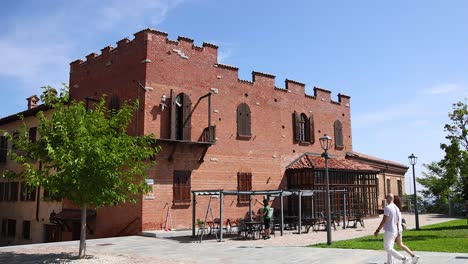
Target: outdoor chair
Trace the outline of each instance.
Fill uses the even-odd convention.
[[[348,222],[347,227],[351,227],[355,228],[357,227],[357,223],[360,223],[363,228],[365,227],[364,220],[364,214],[360,212],[357,212],[349,216],[348,217]],[[353,223],[353,226],[350,226],[350,223]]]
[[[197,236],[201,235],[203,233],[205,235],[207,235],[209,232],[209,228],[204,221],[203,221],[199,219],[197,219],[197,228],[198,226]]]
[[[228,226],[227,233],[231,234],[235,233],[233,231],[234,228],[237,231],[239,231],[239,225],[240,219],[230,220],[232,219],[227,219],[226,224],[227,228]]]

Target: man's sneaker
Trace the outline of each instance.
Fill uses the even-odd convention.
[[[402,262],[402,264],[407,264],[409,260],[407,257],[403,257]]]
[[[419,260],[421,258],[417,255],[415,255],[412,259],[412,260],[411,264],[416,264]]]

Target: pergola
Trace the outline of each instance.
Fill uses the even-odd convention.
[[[325,192],[322,190],[255,190],[249,191],[227,190],[196,190],[191,192],[193,197],[192,202],[192,236],[195,237],[196,213],[196,196],[219,196],[220,207],[219,208],[220,224],[222,225],[223,221],[224,199],[224,195],[249,195],[249,218],[252,219],[252,202],[251,195],[265,195],[275,197],[280,197],[280,227],[281,225],[280,233],[282,237],[284,233],[284,201],[283,197],[287,196],[296,195],[299,197],[298,212],[298,233],[300,234],[302,225],[301,220],[302,216],[301,201],[301,197],[313,197],[315,192]],[[343,207],[343,227],[345,227],[346,213],[346,205],[344,202]],[[219,241],[222,241],[223,237],[222,227],[219,231]],[[332,190],[329,192],[343,192],[343,195],[346,195],[346,190]]]

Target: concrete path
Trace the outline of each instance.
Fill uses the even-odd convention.
[[[59,261],[66,259],[71,260],[70,253],[60,253],[65,252],[77,253],[78,241],[18,246],[0,248],[0,263],[147,263],[200,263],[204,264],[215,263],[301,263],[344,263],[348,264],[361,263],[367,264],[376,263],[383,264],[386,260],[386,253],[382,250],[365,250],[308,248],[303,246],[280,244],[282,238],[277,237],[270,240],[228,240],[224,242],[218,242],[213,238],[200,243],[189,237],[190,231],[175,231],[171,232],[160,232],[158,237],[148,237],[136,236],[87,240],[87,253],[91,255],[116,257],[121,256],[128,257],[121,261],[105,258],[81,262],[69,261]],[[415,252],[422,257],[419,263],[432,264],[451,263],[455,264],[468,263],[468,254],[456,253]],[[325,237],[326,231],[303,235],[289,234],[289,239],[304,240],[303,244],[308,244],[307,237]],[[350,232],[365,235],[366,232],[359,232],[355,230]],[[338,230],[333,233],[337,235],[346,230]]]

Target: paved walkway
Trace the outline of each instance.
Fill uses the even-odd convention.
[[[311,240],[326,240],[326,232],[314,232],[310,234],[291,234],[281,237],[277,236],[269,240],[232,240],[228,239],[224,242],[218,242],[214,239],[206,240],[201,243],[198,243],[186,235],[191,233],[186,231],[175,231],[171,232],[158,232],[156,238],[137,236],[87,240],[88,254],[96,255],[95,261],[91,260],[81,261],[72,263],[192,263],[267,263],[363,263],[367,264],[376,263],[384,263],[386,256],[384,250],[360,250],[307,248],[302,246],[311,244]],[[69,263],[62,260],[71,258],[70,252],[76,253],[78,246],[78,241],[7,247],[0,248],[0,263]],[[468,263],[468,254],[454,253],[416,252],[423,258],[419,263],[435,264],[446,263]],[[334,237],[362,236],[373,232],[380,219],[366,219],[366,228],[339,230],[333,232]],[[421,219],[421,225],[446,221],[451,219],[434,215],[423,215]],[[410,224],[411,220],[407,217]]]

